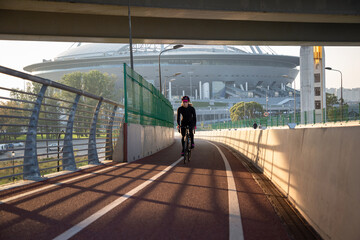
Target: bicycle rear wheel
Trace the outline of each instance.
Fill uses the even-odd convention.
[[[187,138],[189,138],[187,134],[186,136],[184,150],[184,157],[183,161],[184,159],[184,164],[185,164],[189,157],[189,153],[188,155],[189,152],[188,149],[189,151],[188,141],[189,139]]]

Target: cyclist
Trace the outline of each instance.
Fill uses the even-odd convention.
[[[189,125],[189,129],[191,141],[191,148],[195,148],[194,141],[194,137],[193,130],[196,129],[196,114],[195,109],[190,102],[190,98],[188,96],[184,96],[180,99],[182,100],[181,106],[178,108],[177,113],[177,121],[178,127],[177,125],[178,131],[181,127],[181,133],[182,137],[181,140],[182,146],[182,150],[181,154],[183,157],[184,153],[184,149],[186,129],[184,128]],[[180,115],[182,116],[180,122]]]

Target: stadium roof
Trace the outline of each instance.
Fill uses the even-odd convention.
[[[77,43],[76,47],[74,43],[71,48],[55,57],[55,61],[74,59],[105,57],[118,56],[122,56],[129,55],[129,44],[110,44],[106,43],[94,44],[85,44]],[[208,54],[267,54],[276,55],[276,53],[269,48],[266,50],[257,46],[246,46],[238,47],[222,45],[185,45],[185,46],[176,50],[170,52],[173,55],[179,54],[183,55]],[[168,48],[173,45],[169,45],[165,46],[163,45],[147,44],[133,44],[133,51],[134,55],[158,55],[160,51]],[[165,54],[169,54],[168,52]]]

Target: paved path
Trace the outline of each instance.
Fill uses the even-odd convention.
[[[198,140],[192,155],[191,162],[184,165],[182,161],[178,161],[180,145],[178,141],[170,147],[156,154],[132,163],[110,164],[55,178],[42,182],[0,192],[0,239],[108,239],[259,239],[289,239],[285,228],[265,195],[241,162],[222,146],[216,146],[206,141]],[[225,160],[227,160],[232,171],[226,171]],[[236,192],[230,184],[233,179],[236,187]]]

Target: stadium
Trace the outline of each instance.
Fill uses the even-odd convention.
[[[270,111],[291,111],[293,107],[293,91],[291,85],[298,73],[299,57],[279,55],[274,52],[271,48],[255,46],[244,46],[240,47],[216,45],[186,45],[181,48],[165,52],[161,56],[161,75],[164,93],[175,106],[183,94],[188,95],[194,100],[210,103],[203,109],[205,115],[213,115],[213,113],[205,114],[213,106],[213,102],[221,102],[230,107],[235,103],[241,101],[255,101],[264,105],[268,104]],[[58,55],[52,60],[45,60],[41,63],[36,63],[25,67],[24,70],[36,75],[56,81],[61,79],[63,75],[76,71],[87,72],[95,69],[118,77],[117,86],[122,89],[123,79],[123,62],[129,64],[129,44],[85,44],[77,43],[68,50]],[[159,56],[160,52],[173,46],[147,44],[133,44],[134,69],[147,80],[159,88]],[[218,118],[214,117],[204,116],[203,121],[208,122],[229,119],[228,110],[224,109]]]

